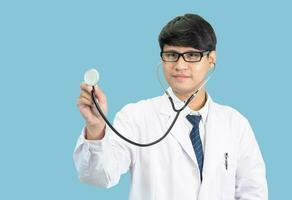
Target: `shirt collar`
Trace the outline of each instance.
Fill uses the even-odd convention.
[[[196,111],[193,110],[188,107],[185,108],[183,114],[184,112],[185,116],[189,114],[192,115],[201,115],[203,123],[207,122],[206,121],[209,109],[209,105],[211,100],[211,98],[207,91],[206,93],[206,97],[207,99],[204,105],[200,110]],[[185,102],[181,100],[175,95],[170,87],[167,90],[167,91],[173,100],[174,104],[177,109],[182,108],[180,107],[184,106]]]

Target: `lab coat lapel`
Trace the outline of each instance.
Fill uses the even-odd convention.
[[[187,128],[186,126],[178,126],[174,125],[174,126],[170,133],[177,141],[180,145],[181,147],[184,151],[194,163],[194,164],[198,166],[196,159],[196,158],[191,141],[189,136],[190,132]],[[184,117],[182,113],[179,117],[179,118],[183,118]]]
[[[169,135],[167,136],[169,137],[171,136],[175,138],[175,139],[179,144],[183,150],[194,164],[198,166],[193,148],[192,144],[189,137],[189,131],[186,126],[177,126],[177,124],[175,124],[171,130]],[[171,105],[166,95],[162,97],[162,99],[160,112],[165,118],[165,123],[164,132],[168,129],[172,122],[175,117],[176,114],[171,107]],[[178,120],[180,120],[185,116],[181,113]]]
[[[228,130],[222,120],[215,114],[219,111],[216,111],[216,107],[215,103],[211,101],[208,114],[206,125],[205,148],[204,158],[203,175],[203,181],[200,190],[199,196],[198,200],[208,199],[212,199],[211,197],[212,195],[216,196],[216,175],[219,163],[224,163],[224,155],[222,154],[222,150],[225,144],[224,141],[224,131]],[[214,194],[209,194],[212,189]]]
[[[216,185],[216,176],[218,165],[224,161],[224,155],[222,154],[225,143],[225,135],[228,128],[222,119],[217,115],[220,111],[210,97],[210,101],[207,119],[205,127],[206,128],[205,137],[204,165],[203,168],[203,181],[200,190],[198,200],[203,200],[216,199],[219,191]],[[189,138],[189,134],[187,130],[180,130],[180,127],[174,125],[173,129],[168,137],[173,136],[177,141],[186,154],[192,161],[198,167],[193,147]],[[165,132],[172,122],[176,114],[173,110],[167,96],[165,95],[161,97],[161,101],[158,109],[162,117],[163,122]],[[182,113],[179,117],[183,117]]]

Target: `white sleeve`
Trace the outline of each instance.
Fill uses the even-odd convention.
[[[95,185],[99,187],[104,187],[108,188],[114,186],[119,182],[121,174],[125,173],[134,165],[136,156],[136,149],[133,145],[129,144],[122,140],[111,131],[110,127],[106,126],[106,134],[102,140],[86,140],[84,136],[84,130],[83,128],[82,133],[78,140],[74,152],[73,157],[74,161],[79,177],[81,181],[86,183]],[[114,123],[114,127],[122,134],[126,136],[134,133],[133,125],[126,116],[124,112],[117,113]]]
[[[268,200],[268,189],[267,185],[265,164],[263,159],[253,131],[248,121],[246,119],[243,129],[239,145],[240,147],[238,161],[238,166],[236,176],[236,199],[243,200]]]

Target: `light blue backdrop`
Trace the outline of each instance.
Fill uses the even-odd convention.
[[[0,199],[127,199],[130,183],[129,174],[122,177],[119,185],[107,190],[93,187],[79,182],[72,160],[72,152],[84,122],[76,106],[76,100],[79,94],[79,85],[86,69],[97,66],[101,75],[101,85],[106,93],[110,107],[109,118],[113,121],[114,114],[128,103],[163,94],[155,77],[155,65],[159,60],[159,49],[157,38],[162,26],[175,16],[188,12],[199,13],[213,25],[218,37],[218,53],[217,71],[208,85],[208,89],[213,99],[220,103],[227,104],[236,108],[250,120],[266,161],[270,195],[270,199],[287,199],[291,185],[291,128],[291,54],[291,5],[288,0],[267,1],[261,0],[255,1],[249,0],[243,1],[211,0],[197,1],[184,0],[137,1],[132,0],[116,1],[112,0],[102,1],[52,0],[44,1],[36,0],[18,1],[14,0],[6,1],[0,0],[0,83],[1,101],[0,105],[1,131],[0,160]]]

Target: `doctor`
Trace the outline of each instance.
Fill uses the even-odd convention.
[[[101,187],[108,188],[118,184],[121,175],[130,170],[132,183],[129,200],[217,200],[221,199],[268,200],[268,195],[264,161],[252,129],[247,119],[231,107],[215,103],[204,87],[182,112],[170,133],[162,142],[150,147],[136,147],[122,140],[114,134],[96,112],[90,95],[91,87],[82,82],[81,87],[81,93],[77,101],[77,105],[86,122],[78,141],[74,153],[74,162],[81,181]],[[216,65],[216,37],[213,29],[209,23],[200,16],[192,14],[186,14],[183,16],[179,16],[170,21],[162,30],[159,36],[164,75],[170,87],[168,91],[174,100],[176,108],[183,106],[186,99],[194,92],[209,70]],[[161,96],[126,105],[115,117],[114,126],[125,136],[139,141],[144,137],[155,138],[168,128],[175,115],[167,96],[165,94]],[[97,85],[94,92],[103,111],[107,111],[107,98]]]

